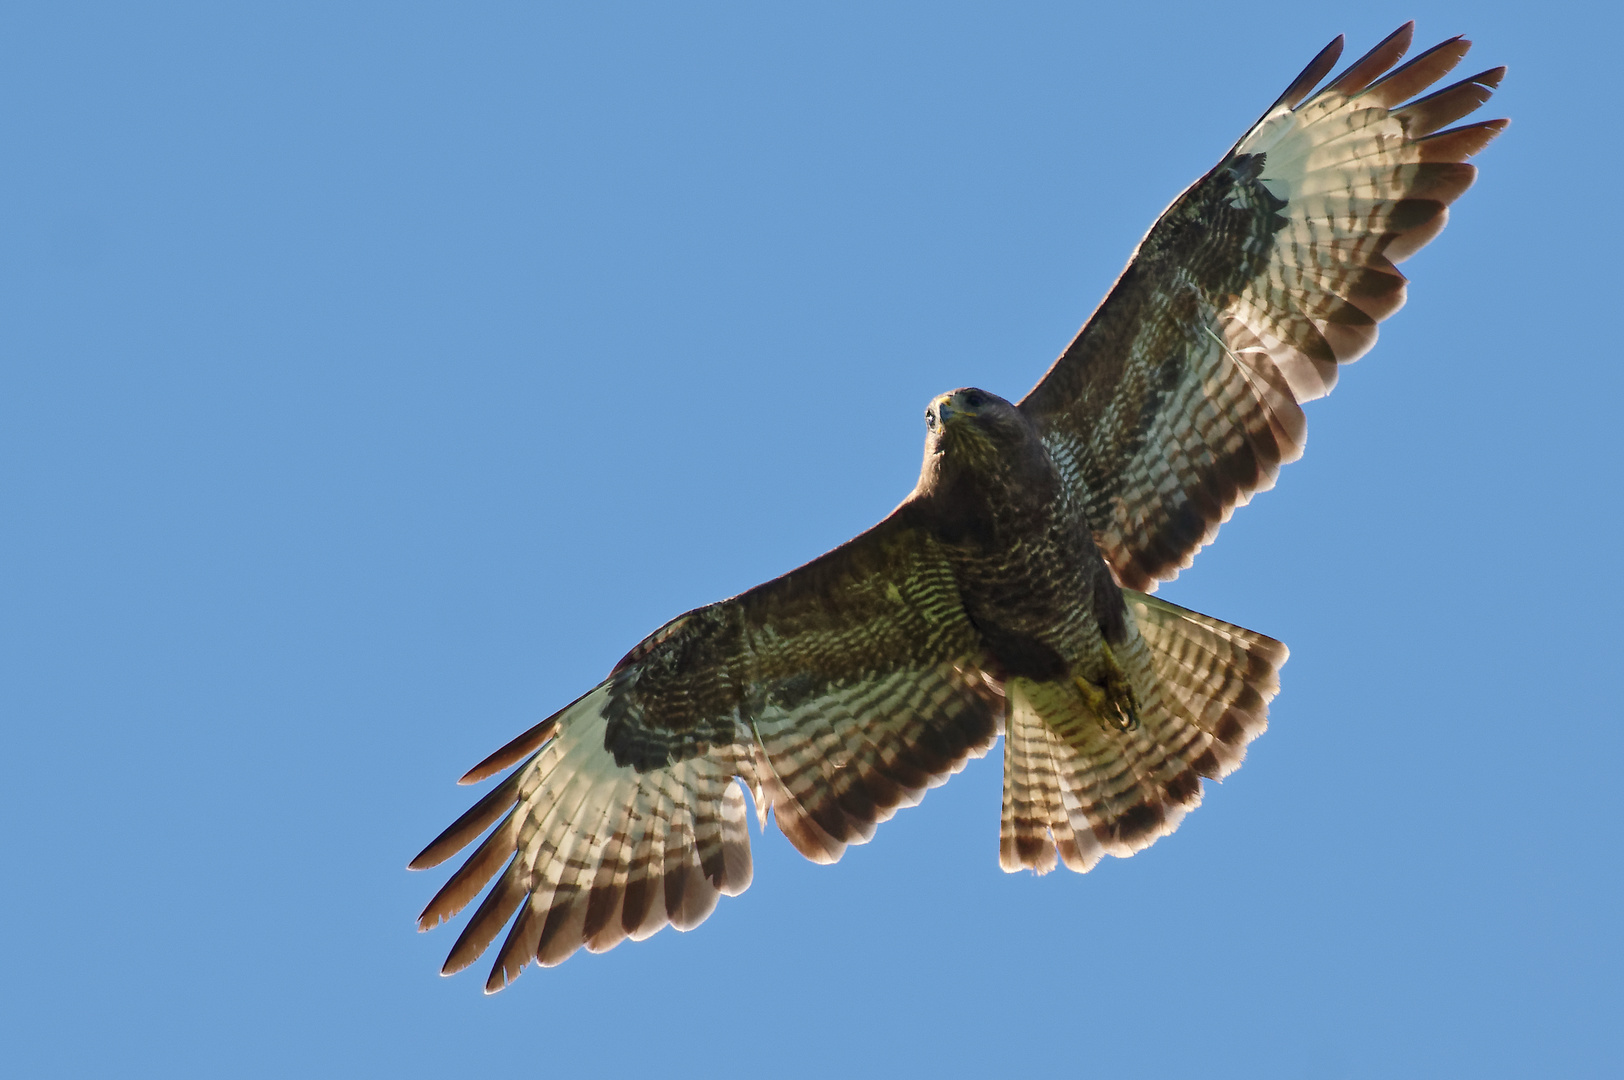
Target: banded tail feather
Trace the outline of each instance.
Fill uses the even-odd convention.
[[[1125,858],[1175,830],[1185,814],[1201,803],[1203,779],[1222,779],[1241,764],[1247,744],[1267,727],[1267,704],[1279,689],[1278,672],[1289,652],[1281,642],[1141,593],[1123,591],[1138,634],[1125,649],[1123,659],[1140,697],[1140,725],[1127,732],[1097,716],[1069,683],[1012,679],[1006,686],[1007,701],[1003,809],[1000,832],[1000,864],[1007,872],[1026,868],[1045,874],[1059,864],[1086,873],[1106,854]]]
[[[1141,593],[1176,575],[1234,512],[1304,451],[1304,402],[1325,394],[1404,301],[1408,282],[1395,266],[1435,236],[1476,171],[1466,162],[1506,126],[1502,119],[1449,128],[1486,101],[1505,69],[1495,68],[1428,93],[1468,52],[1456,37],[1399,66],[1412,34],[1407,25],[1328,82],[1342,39],[1325,48],[1220,163],[1162,214],[1107,298],[1035,389],[1018,405],[970,386],[938,397],[926,409],[926,454],[916,489],[879,525],[788,574],[670,621],[629,652],[606,681],[474,766],[464,784],[497,777],[493,788],[410,863],[428,868],[475,846],[419,916],[422,930],[450,919],[484,893],[442,970],[462,970],[501,939],[485,989],[500,990],[530,962],[547,965],[672,927],[690,929],[751,882],[749,808],[764,828],[767,813],[805,857],[828,864],[1006,734],[1000,861],[1005,870],[1091,869],[1104,855],[1129,856],[1171,832],[1202,799],[1203,781],[1227,776],[1263,729],[1288,651],[1280,642]],[[1077,671],[1104,672],[1105,684],[1066,681]]]

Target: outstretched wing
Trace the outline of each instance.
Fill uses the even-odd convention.
[[[499,875],[446,960],[447,975],[472,963],[518,912],[487,982],[487,992],[502,988],[532,959],[555,965],[583,946],[599,952],[670,925],[687,930],[709,916],[720,894],[735,895],[750,884],[751,866],[743,780],[763,822],[769,805],[786,836],[809,858],[828,863],[871,836],[876,825],[987,750],[1002,727],[1002,700],[981,671],[977,636],[965,615],[950,571],[929,533],[913,526],[907,503],[880,525],[795,571],[734,598],[684,614],[636,646],[600,686],[494,754],[463,778],[470,783],[517,765],[504,780],[412,861],[413,869],[436,865],[496,826],[423,911],[418,925],[426,930],[453,916]]]
[[[1447,221],[1447,206],[1472,184],[1477,170],[1464,162],[1506,126],[1499,120],[1438,131],[1486,102],[1505,69],[1491,69],[1404,105],[1455,67],[1471,43],[1455,37],[1390,72],[1410,43],[1413,24],[1407,24],[1311,97],[1307,96],[1341,55],[1340,37],[1321,53],[1217,166],[1178,198],[1152,228],[1107,298],[1020,406],[1041,430],[1059,468],[1083,494],[1099,546],[1124,586],[1147,591],[1186,568],[1237,506],[1273,484],[1280,466],[1301,456],[1306,426],[1300,405],[1331,391],[1339,364],[1354,361],[1375,343],[1378,323],[1403,305],[1406,279],[1394,266],[1432,239]]]

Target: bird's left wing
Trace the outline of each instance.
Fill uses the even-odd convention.
[[[720,895],[741,893],[751,879],[746,801],[753,800],[763,824],[769,806],[788,838],[811,860],[830,863],[884,820],[989,748],[1002,727],[1003,699],[981,670],[977,637],[966,617],[950,570],[928,531],[914,526],[908,502],[875,528],[793,572],[731,599],[684,614],[637,645],[599,686],[472,769],[463,782],[476,782],[513,766],[511,774],[413,860],[412,868],[435,866],[496,826],[423,911],[419,928],[429,929],[455,914],[500,874],[452,950],[443,970],[449,974],[471,964],[518,912],[487,981],[488,992],[504,987],[532,959],[555,965],[583,946],[598,952],[671,924],[687,930],[708,916]]]
[[[1446,207],[1472,183],[1476,170],[1465,161],[1505,127],[1503,119],[1440,131],[1486,101],[1505,69],[1491,69],[1412,101],[1464,57],[1470,42],[1452,38],[1394,70],[1410,42],[1412,25],[1406,25],[1310,97],[1341,52],[1340,37],[1319,55],[1219,164],[1177,199],[1155,224],[1107,298],[1020,407],[1037,426],[1062,473],[1081,491],[1101,552],[1123,585],[1147,592],[1185,567],[1236,507],[1273,484],[1279,467],[1301,455],[1306,427],[1300,404],[1330,392],[1340,364],[1355,360],[1375,343],[1378,324],[1404,303],[1406,279],[1394,266],[1433,238],[1448,219]]]

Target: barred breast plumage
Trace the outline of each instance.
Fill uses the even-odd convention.
[[[1287,650],[1275,640],[1147,595],[1189,563],[1220,525],[1303,451],[1303,403],[1326,393],[1406,296],[1397,263],[1434,237],[1476,173],[1466,162],[1506,126],[1500,120],[1441,130],[1484,103],[1504,72],[1493,68],[1414,101],[1464,57],[1470,43],[1453,38],[1396,67],[1411,42],[1408,24],[1316,91],[1340,55],[1341,38],[1322,51],[1217,165],[1178,198],[1152,227],[1117,284],[1037,386],[1017,404],[969,387],[930,403],[925,461],[918,486],[882,523],[809,564],[733,598],[681,615],[634,647],[601,684],[473,768],[464,783],[513,771],[410,864],[432,867],[490,831],[419,917],[425,930],[451,917],[497,878],[445,961],[447,974],[473,962],[513,920],[485,986],[499,990],[533,959],[545,965],[672,926],[690,928],[751,881],[748,808],[763,826],[769,812],[801,853],[827,863],[1006,735],[999,861],[1008,870],[1090,869],[1105,853],[1126,857],[1171,831],[1263,730]]]

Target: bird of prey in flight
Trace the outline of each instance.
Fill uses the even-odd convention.
[[[1211,780],[1230,774],[1263,729],[1287,649],[1278,641],[1149,595],[1190,563],[1226,520],[1304,450],[1304,403],[1330,392],[1340,368],[1373,347],[1379,324],[1405,302],[1406,278],[1394,267],[1435,237],[1476,172],[1467,162],[1507,125],[1502,119],[1449,127],[1485,103],[1505,71],[1496,67],[1427,94],[1467,53],[1470,42],[1454,37],[1397,67],[1413,36],[1407,24],[1316,91],[1341,55],[1341,37],[1319,53],[1226,155],[1161,214],[1102,303],[1036,386],[1018,403],[974,387],[945,392],[928,403],[923,466],[915,489],[881,523],[810,563],[734,597],[680,615],[637,644],[598,685],[470,770],[464,784],[508,774],[410,863],[430,868],[487,834],[421,913],[423,930],[450,919],[496,879],[452,948],[444,973],[469,966],[512,920],[485,987],[500,990],[533,959],[547,966],[673,926],[689,930],[751,882],[750,810],[764,828],[767,814],[805,857],[827,864],[1005,736],[999,862],[1007,870],[1091,869],[1103,855],[1130,856],[1175,829]]]

